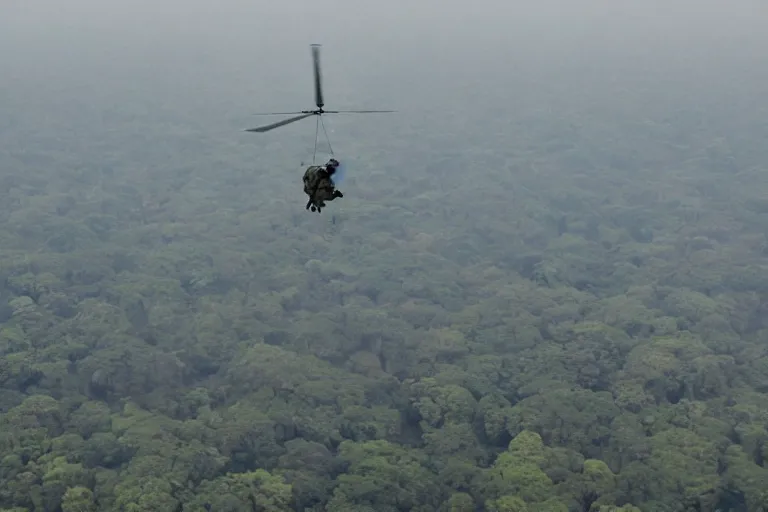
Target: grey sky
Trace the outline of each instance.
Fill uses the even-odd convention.
[[[765,3],[753,0],[735,2],[713,1],[521,1],[483,0],[468,2],[431,0],[375,2],[343,0],[275,2],[261,1],[118,1],[74,0],[67,2],[6,0],[0,8],[0,61],[4,74],[0,103],[13,103],[22,117],[21,103],[49,109],[52,117],[79,109],[96,111],[105,106],[162,118],[165,111],[186,112],[183,120],[217,132],[255,124],[251,112],[312,107],[309,43],[322,42],[327,104],[339,108],[396,108],[402,113],[376,122],[382,129],[395,130],[404,123],[488,123],[488,131],[499,131],[505,120],[541,117],[543,113],[592,109],[621,115],[625,109],[660,116],[681,102],[701,102],[745,107],[766,96],[768,33]],[[342,130],[354,123],[359,129],[376,130],[370,122],[337,118],[335,126]]]

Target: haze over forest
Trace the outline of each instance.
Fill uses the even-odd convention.
[[[128,2],[3,0],[0,17],[0,512],[166,511],[497,512],[768,512],[768,220],[768,5],[759,1],[450,1],[386,2],[318,1]],[[300,176],[312,160],[316,124],[313,118],[260,135],[242,130],[278,119],[251,114],[313,109],[311,43],[321,43],[325,109],[395,109],[396,114],[323,116],[334,154],[348,169],[339,198],[318,214],[306,211]],[[330,156],[321,136],[317,163]]]

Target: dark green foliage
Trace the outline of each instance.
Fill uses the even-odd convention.
[[[269,69],[238,77],[253,48],[228,64],[233,47],[202,34],[139,38],[141,58],[127,58],[120,37],[102,43],[115,64],[92,69],[85,64],[101,46],[73,42],[64,65],[78,70],[47,80],[60,68],[4,60],[0,128],[0,511],[98,512],[283,512],[768,512],[768,192],[765,66],[750,65],[747,78],[727,48],[764,48],[749,42],[679,53],[672,62],[650,41],[616,49],[617,40],[580,48],[563,21],[564,36],[545,31],[532,44],[488,44],[458,64],[441,46],[439,59],[397,54],[410,68],[395,84],[419,83],[409,111],[359,130],[340,117],[333,133],[353,167],[341,199],[319,215],[305,215],[296,179],[304,136],[238,140],[239,122],[225,119],[252,101],[251,90],[236,92],[255,79],[289,90]],[[369,93],[380,93],[393,60],[383,55]],[[514,71],[514,79],[480,65],[492,55]],[[357,83],[338,93],[364,104]],[[35,39],[8,48],[36,48],[46,40],[29,28]],[[395,43],[408,28],[397,26],[385,38]],[[168,62],[164,40],[181,41]],[[446,42],[467,39],[447,30]],[[413,47],[431,44],[420,32]],[[153,66],[152,78],[134,66]]]

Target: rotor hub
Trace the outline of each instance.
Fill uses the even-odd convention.
[[[320,61],[319,54],[320,44],[311,45],[312,51],[314,74],[315,104],[318,109],[310,110],[305,110],[297,112],[288,112],[265,114],[260,115],[273,115],[277,114],[284,115],[288,115],[301,114],[275,123],[255,128],[244,130],[250,132],[264,132],[299,121],[313,115],[320,116],[326,113],[332,114],[347,113],[363,113],[386,112],[394,112],[390,110],[345,110],[341,111],[337,110],[324,111],[324,99],[322,91]]]

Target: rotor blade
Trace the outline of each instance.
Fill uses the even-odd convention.
[[[262,113],[254,113],[250,115],[293,115],[307,113],[307,112],[300,111],[297,111],[293,112],[282,112]]]
[[[317,107],[321,109],[324,105],[321,83],[321,76],[319,52],[320,44],[313,44],[311,47],[313,59],[314,71],[315,99]]]
[[[257,132],[261,133],[286,125],[295,122],[313,115],[314,114],[305,114],[291,118],[278,122],[271,124],[255,128],[245,130],[243,131],[250,132]]]
[[[386,113],[397,112],[393,110],[349,110],[333,111],[327,110],[323,112],[326,113]]]

